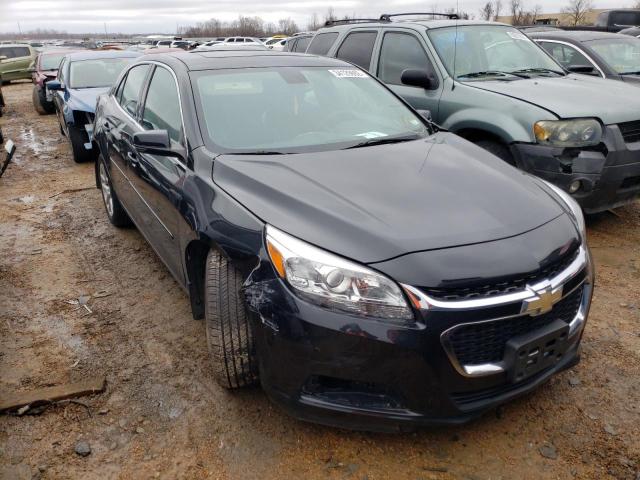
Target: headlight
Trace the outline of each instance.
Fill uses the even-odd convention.
[[[541,121],[536,122],[534,126],[534,133],[537,141],[541,144],[564,147],[579,147],[599,144],[602,137],[602,126],[596,119],[575,119],[575,120]]]
[[[582,237],[583,242],[586,241],[586,224],[582,210],[578,203],[566,192],[557,186],[544,180],[540,179],[561,198],[570,210],[573,217]]]
[[[271,260],[279,276],[287,281],[296,293],[303,298],[326,308],[403,324],[413,320],[413,314],[399,286],[392,280],[370,269],[337,256],[306,243],[272,227],[267,225],[266,234],[267,249]]]

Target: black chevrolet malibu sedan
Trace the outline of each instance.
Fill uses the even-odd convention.
[[[98,100],[94,131],[101,152],[95,174],[110,221],[118,227],[134,223],[190,296],[194,318],[204,318],[216,379],[223,387],[238,388],[258,381],[272,399],[296,417],[323,423],[367,430],[405,430],[420,425],[463,422],[546,381],[553,374],[575,364],[592,294],[593,276],[582,214],[574,201],[559,189],[520,171],[461,138],[437,129],[377,80],[353,65],[329,58],[259,51],[220,51],[147,55],[128,68],[109,92]]]

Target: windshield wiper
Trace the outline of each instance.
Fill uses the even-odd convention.
[[[364,147],[378,145],[397,143],[414,140],[421,138],[419,135],[415,134],[413,135],[409,135],[390,137],[382,137],[370,139],[364,141],[351,146],[344,148],[347,149],[351,149]]]
[[[510,72],[493,70],[491,71],[484,71],[472,72],[460,75],[455,78],[475,78],[489,76],[513,76],[521,78],[531,78],[526,75]]]
[[[259,150],[255,150],[257,151],[239,152],[228,152],[223,154],[226,155],[278,155],[283,155],[288,154],[287,152],[273,151]]]
[[[528,68],[516,70],[510,73],[514,74],[523,73],[553,73],[561,76],[565,76],[565,73],[561,71],[557,70],[550,69],[544,68],[540,68],[534,67],[536,68]]]

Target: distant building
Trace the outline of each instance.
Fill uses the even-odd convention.
[[[537,25],[547,25],[551,26],[560,25],[572,25],[573,23],[571,15],[564,13],[544,13],[539,15],[534,19],[533,23]],[[587,25],[593,24],[600,13],[612,9],[591,9],[586,14],[584,24]],[[508,16],[499,16],[496,21],[504,23],[512,24],[512,16]]]

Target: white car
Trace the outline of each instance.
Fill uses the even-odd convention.
[[[256,39],[249,37],[230,37],[226,39],[225,39],[224,43],[226,44],[231,43],[247,43],[256,44],[260,45],[261,43]]]
[[[289,39],[290,38],[277,38],[267,41],[265,44],[268,48],[277,51],[283,51]]]

